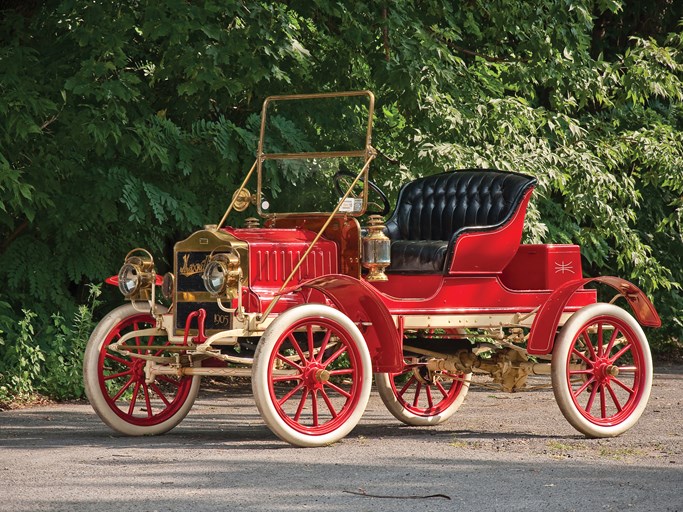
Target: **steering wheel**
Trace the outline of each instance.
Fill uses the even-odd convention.
[[[383,204],[380,205],[374,202],[368,202],[368,206],[371,205],[378,208],[377,210],[366,209],[366,214],[375,215],[386,216],[390,209],[390,204],[386,195],[372,180],[368,180],[368,186],[374,193],[378,195]],[[347,170],[338,170],[334,176],[334,187],[341,197],[344,195],[357,175]],[[351,197],[357,197],[352,190]],[[360,182],[364,181],[362,177],[359,181]]]

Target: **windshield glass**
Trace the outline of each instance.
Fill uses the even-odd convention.
[[[334,186],[334,175],[340,171],[357,175],[363,168],[367,160],[370,137],[373,98],[369,92],[335,94],[269,98],[264,105],[259,153],[259,169],[258,205],[261,214],[267,216],[278,213],[331,213],[337,205],[344,190],[340,193]],[[341,211],[359,216],[364,207],[364,198],[366,194],[363,187],[355,187],[357,201],[349,200]]]

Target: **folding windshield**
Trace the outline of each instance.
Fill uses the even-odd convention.
[[[257,158],[258,172],[257,206],[260,214],[267,217],[279,214],[330,214],[335,210],[341,197],[346,193],[346,186],[364,167],[363,184],[354,188],[356,198],[351,197],[342,205],[340,212],[356,216],[360,215],[365,211],[367,200],[367,164],[371,153],[371,137],[374,97],[370,91],[270,97],[264,102],[261,120],[261,131]],[[341,187],[335,187],[335,177],[339,172],[354,176],[349,180],[337,180]]]

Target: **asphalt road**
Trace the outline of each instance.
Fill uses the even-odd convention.
[[[407,427],[398,423],[386,410],[374,391],[364,418],[348,438],[328,448],[294,449],[275,438],[261,421],[247,386],[215,387],[203,392],[185,422],[168,434],[153,438],[125,438],[112,433],[86,404],[66,404],[0,412],[0,510],[127,511],[224,511],[231,510],[278,511],[324,510],[329,511],[514,511],[519,510],[606,511],[683,511],[683,367],[661,369],[656,373],[650,404],[637,426],[617,439],[585,440],[564,420],[549,389],[508,395],[474,387],[459,412],[448,423],[435,427]]]

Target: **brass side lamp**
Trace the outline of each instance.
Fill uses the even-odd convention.
[[[388,281],[385,270],[390,264],[390,239],[385,235],[383,231],[385,227],[383,219],[380,215],[370,215],[367,227],[368,234],[362,238],[362,248],[363,252],[362,263],[362,267],[369,269],[369,274],[365,277],[369,281]]]

